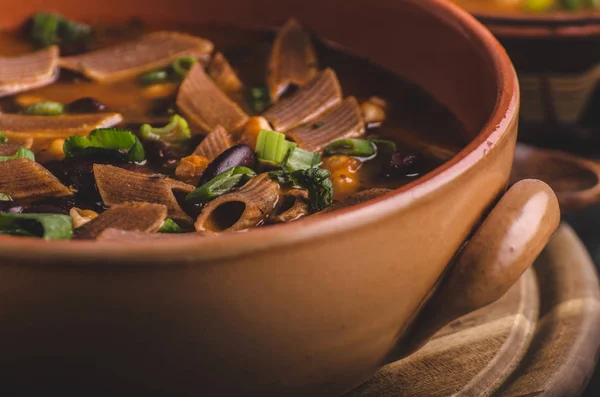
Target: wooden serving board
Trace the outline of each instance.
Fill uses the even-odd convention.
[[[500,301],[461,318],[437,333],[431,341],[420,350],[406,359],[389,364],[382,369],[370,380],[344,397],[393,397],[492,396],[497,397],[578,396],[586,385],[597,361],[600,342],[600,291],[594,266],[581,242],[569,226],[563,225],[535,264]]]

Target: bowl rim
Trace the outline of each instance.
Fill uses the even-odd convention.
[[[316,238],[348,231],[373,223],[416,202],[419,198],[439,189],[471,169],[488,154],[505,135],[518,116],[519,89],[513,65],[504,49],[489,31],[472,16],[458,6],[444,0],[405,0],[438,18],[459,26],[465,35],[465,40],[470,40],[476,48],[489,58],[494,69],[497,85],[496,101],[493,111],[479,134],[452,159],[414,181],[373,200],[333,212],[308,218],[303,221],[254,229],[250,232],[233,233],[212,237],[206,237],[190,234],[162,240],[153,239],[149,241],[53,241],[0,235],[0,256],[3,260],[38,265],[89,267],[101,263],[110,267],[153,265],[165,266],[205,261],[230,260],[240,256],[307,243]]]

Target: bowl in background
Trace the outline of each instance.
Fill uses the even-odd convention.
[[[472,10],[473,15],[490,29],[506,49],[518,73],[521,95],[519,140],[532,145],[517,150],[525,156],[518,156],[518,161],[513,164],[513,180],[529,177],[538,178],[544,173],[543,180],[557,190],[562,212],[578,211],[600,202],[600,179],[589,178],[589,175],[596,175],[596,159],[600,157],[597,148],[600,143],[600,63],[600,11],[560,12],[539,13],[514,11],[504,13],[487,11],[483,9]],[[561,168],[565,158],[569,158],[571,164],[577,165],[550,177],[550,170]],[[588,180],[585,186],[568,180],[580,181],[582,177]],[[555,150],[537,152],[537,147]]]
[[[520,139],[535,144],[595,155],[594,148],[600,141],[600,88],[598,84],[600,77],[600,11],[583,12],[556,12],[544,14],[527,13],[499,14],[474,12],[475,16],[490,29],[506,49],[514,64],[518,74],[521,88],[521,124]]]
[[[107,0],[90,5],[76,0],[55,0],[51,8],[73,19],[105,18],[115,23],[136,16],[149,21],[277,26],[293,15],[322,37],[342,45],[420,85],[454,113],[465,127],[470,143],[450,161],[420,179],[368,203],[294,223],[212,238],[192,236],[149,242],[51,242],[0,236],[0,338],[2,390],[18,390],[21,394],[58,391],[64,394],[100,395],[337,396],[369,378],[391,354],[409,354],[445,321],[498,299],[523,272],[546,243],[559,222],[556,200],[548,186],[532,180],[515,186],[498,202],[508,182],[517,134],[519,96],[516,75],[504,50],[487,30],[461,9],[442,0],[297,1],[149,1]],[[0,28],[14,28],[33,12],[46,9],[47,4],[38,0],[22,0],[0,14]],[[469,236],[472,240],[457,254]]]

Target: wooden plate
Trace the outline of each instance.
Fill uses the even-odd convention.
[[[529,396],[578,396],[587,383],[597,360],[597,352],[600,345],[600,293],[596,272],[587,252],[579,239],[569,226],[562,225],[552,241],[536,262],[534,270],[528,271],[514,287],[498,302],[459,319],[442,330],[421,350],[407,358],[385,366],[368,382],[346,395],[346,397],[388,397],[485,396],[506,397]]]

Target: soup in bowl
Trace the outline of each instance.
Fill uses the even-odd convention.
[[[89,7],[70,0],[54,1],[52,12],[44,12],[36,1],[23,1],[0,16],[3,57],[0,66],[11,79],[2,80],[0,124],[6,152],[1,159],[0,272],[5,300],[0,304],[3,386],[6,390],[112,394],[244,396],[337,396],[367,380],[386,360],[411,353],[447,321],[499,299],[531,263],[554,232],[560,218],[554,193],[540,181],[524,181],[506,191],[517,134],[518,87],[511,61],[492,35],[469,15],[445,1],[305,2],[155,2],[106,1]]]
[[[423,89],[372,63],[312,38],[298,20],[290,19],[276,32],[235,28],[204,28],[192,25],[150,26],[139,19],[122,24],[88,24],[67,19],[57,13],[38,12],[24,22],[21,30],[3,33],[6,66],[28,64],[32,68],[5,83],[0,105],[4,110],[0,123],[4,143],[0,144],[0,192],[4,195],[1,233],[51,239],[91,240],[145,238],[151,233],[199,233],[206,235],[248,230],[261,226],[288,223],[323,211],[327,212],[386,193],[395,188],[410,183],[456,155],[468,143],[468,135],[459,119]]]

